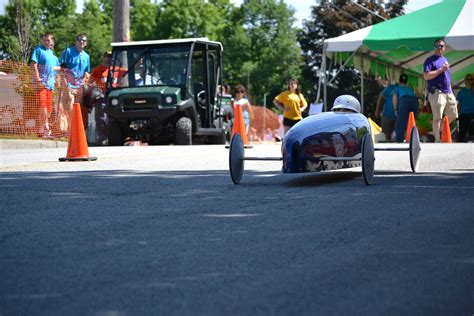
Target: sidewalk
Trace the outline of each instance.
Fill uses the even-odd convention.
[[[24,140],[26,139],[0,139],[0,152],[4,150],[30,149],[53,148],[67,148],[68,144],[66,141],[59,141],[52,139]]]

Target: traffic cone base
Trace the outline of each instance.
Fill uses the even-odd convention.
[[[65,158],[59,158],[59,161],[63,162],[66,161],[94,161],[98,159],[95,157],[89,157],[87,141],[82,119],[81,111],[79,103],[74,103],[73,108],[70,127],[67,154]]]
[[[452,143],[452,140],[450,128],[449,121],[447,116],[444,116],[442,124],[441,141],[443,143]]]
[[[414,126],[416,126],[416,122],[415,119],[414,114],[415,113],[411,112],[409,114],[407,126],[406,133],[406,135],[405,139],[407,143],[410,143],[411,131]]]

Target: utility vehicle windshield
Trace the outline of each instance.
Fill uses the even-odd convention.
[[[189,59],[189,47],[185,46],[168,48],[166,47],[138,47],[130,46],[128,47],[115,47],[113,52],[107,84],[107,88],[128,87],[151,86],[163,85],[184,86],[186,82],[186,76]]]

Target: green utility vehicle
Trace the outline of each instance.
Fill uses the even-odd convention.
[[[126,139],[139,140],[153,144],[166,144],[187,145],[201,143],[225,143],[225,131],[222,117],[221,100],[217,94],[217,89],[222,80],[222,43],[210,41],[206,38],[191,38],[187,39],[157,40],[149,41],[112,43],[113,48],[106,89],[106,112],[108,116],[108,144],[114,146],[123,145]]]

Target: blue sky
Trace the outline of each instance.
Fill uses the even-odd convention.
[[[297,18],[298,22],[298,26],[300,25],[302,20],[309,17],[311,12],[310,7],[316,3],[316,0],[299,0],[295,1],[285,0],[285,2],[290,4],[296,11],[295,17]],[[432,5],[441,1],[442,0],[409,0],[407,5],[405,8],[406,13],[410,13],[417,10],[427,6]],[[76,0],[76,12],[82,12],[84,0]],[[0,14],[4,14],[4,8],[6,3],[8,3],[8,0],[0,0]],[[232,2],[238,5],[243,1],[240,0],[232,0]]]

